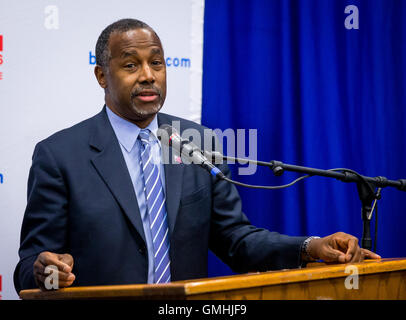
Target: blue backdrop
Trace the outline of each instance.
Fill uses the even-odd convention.
[[[400,0],[327,0],[311,1],[265,0],[261,1],[217,0],[205,0],[202,124],[212,128],[254,128],[258,129],[258,160],[279,160],[288,163],[326,169],[346,166],[368,176],[383,175],[390,179],[406,178],[405,159],[406,111],[406,1]],[[305,180],[288,189],[273,191],[263,191],[239,188],[245,212],[253,224],[290,235],[315,235],[324,236],[340,230],[362,238],[361,205],[354,185],[327,178],[315,177]],[[383,257],[406,257],[405,232],[406,226],[405,193],[388,187],[382,191],[383,197],[379,204],[377,252]],[[242,182],[268,185],[286,183],[299,175],[287,172],[283,177],[274,177],[269,170],[260,167],[253,176],[238,176],[233,164],[233,177]],[[344,21],[348,14],[343,12],[347,5],[356,5],[359,10],[359,30],[345,28]],[[209,276],[229,274],[230,270],[211,254],[209,258]]]

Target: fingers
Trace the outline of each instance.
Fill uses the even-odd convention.
[[[345,253],[345,257],[344,261],[340,261],[338,262],[349,263],[360,262],[364,260],[365,255],[359,246],[358,239],[351,235],[341,232],[332,235],[333,243],[335,243],[337,247]]]
[[[59,254],[48,252],[42,252],[34,263],[33,267],[33,271],[36,282],[41,289],[41,290],[45,290],[45,285],[48,277],[51,277],[47,280],[52,282],[54,284],[53,288],[55,288],[55,284],[54,281],[57,281],[56,287],[60,288],[72,285],[75,279],[75,275],[71,273],[73,266],[73,257],[68,254]]]
[[[62,255],[49,252],[42,252],[38,257],[39,262],[43,265],[46,266],[50,265],[54,265],[60,270],[66,272],[71,272],[73,268],[67,263],[63,260],[68,261],[69,258],[63,258]],[[73,258],[72,260],[72,265],[73,267]]]
[[[354,237],[351,236],[344,240],[345,242],[346,240],[347,248],[345,259],[346,262],[358,261],[360,258],[361,253],[359,249],[360,249],[358,245],[358,239]]]
[[[59,281],[70,281],[75,279],[75,277],[73,273],[68,273],[50,268],[45,267],[41,266],[34,266],[34,275],[38,276],[39,278],[43,277],[47,277],[52,274],[53,277],[58,277]]]
[[[376,259],[381,259],[380,256],[366,249],[360,248],[358,243],[358,239],[351,235],[341,232],[336,233],[321,239],[323,240],[323,245],[319,248],[321,248],[321,258],[327,262],[351,263],[362,262],[365,258]]]
[[[58,273],[58,285],[56,285],[60,288],[66,287],[72,285],[75,279],[75,276],[72,274],[62,274],[57,272],[59,271],[52,271]],[[49,277],[49,275],[37,274],[36,276],[37,280],[41,283],[44,288],[45,288],[44,284],[45,284],[47,277]]]
[[[358,247],[355,254],[351,260],[349,261],[345,261],[351,263],[360,262],[364,261],[365,258],[374,259],[381,259],[381,256],[369,250],[362,248],[360,248]]]
[[[381,257],[373,252],[369,250],[362,248],[359,247],[357,238],[352,238],[348,240],[348,249],[346,255],[346,262],[360,262],[364,261],[365,258],[376,259],[381,259]]]
[[[344,253],[331,247],[325,247],[322,254],[322,259],[327,262],[333,262],[337,261],[340,263],[345,263],[345,257],[346,257]]]
[[[72,270],[73,268],[73,262],[74,264],[73,257],[69,254],[59,254],[58,257],[62,263],[64,263],[70,267]]]
[[[346,261],[346,263],[351,263],[362,262],[364,259],[364,255],[361,249],[361,248],[358,247],[358,244],[357,246],[354,253],[350,259],[347,258]]]
[[[381,256],[369,250],[361,248],[363,249],[360,250],[362,250],[365,257],[365,258],[374,259],[381,259]]]

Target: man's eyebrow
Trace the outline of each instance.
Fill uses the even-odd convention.
[[[120,56],[121,58],[125,58],[131,56],[137,56],[138,54],[136,50],[132,50],[130,51],[123,51]]]
[[[162,50],[159,48],[153,48],[152,50],[151,48],[151,53],[154,54],[162,54]]]
[[[120,56],[122,58],[126,58],[132,56],[138,56],[138,55],[137,51],[133,49],[134,50],[124,51],[122,52]],[[152,48],[150,52],[152,53],[150,54],[158,54],[162,55],[162,50],[159,48]]]

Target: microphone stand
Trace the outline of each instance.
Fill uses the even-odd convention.
[[[347,183],[353,182],[357,184],[358,195],[362,205],[362,212],[363,229],[361,242],[361,246],[366,249],[372,250],[372,242],[370,230],[370,226],[373,210],[372,202],[381,199],[380,188],[390,187],[394,187],[402,191],[406,191],[406,179],[390,180],[382,176],[372,177],[363,176],[352,170],[343,168],[327,170],[313,168],[288,164],[278,161],[274,161],[266,162],[248,159],[238,158],[223,155],[218,152],[206,152],[204,153],[216,163],[220,161],[236,161],[243,164],[249,163],[270,168],[276,176],[280,176],[286,171],[301,173],[311,176],[320,176],[334,178]],[[379,188],[377,192],[373,191],[377,188]]]

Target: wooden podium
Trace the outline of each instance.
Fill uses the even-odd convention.
[[[129,285],[74,287],[45,292],[36,289],[30,290],[24,290],[20,292],[20,299],[119,299],[148,299],[215,300],[220,299],[277,300],[361,299],[406,299],[406,258],[396,258],[394,259],[368,260],[361,263],[336,265],[314,264],[306,268],[258,273],[252,273],[241,275],[174,282],[168,284],[154,285],[147,285],[143,284]]]

